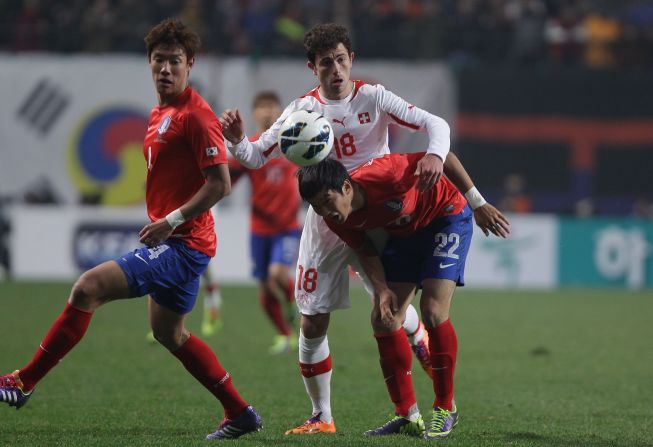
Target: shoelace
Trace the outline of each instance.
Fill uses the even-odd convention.
[[[438,431],[442,429],[446,421],[446,417],[448,416],[448,411],[441,409],[435,410],[434,408],[432,418],[429,424],[429,429],[433,431]]]
[[[307,427],[311,425],[316,424],[320,422],[320,414],[316,414],[318,415],[313,416],[304,422],[301,426],[302,427]]]

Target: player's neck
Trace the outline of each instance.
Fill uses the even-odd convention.
[[[354,182],[353,187],[354,192],[351,204],[352,208],[352,212],[357,211],[365,207],[366,203],[366,194],[364,189]]]
[[[158,99],[159,107],[164,107],[169,105],[175,102],[186,90],[188,86],[187,84],[181,91],[173,94],[168,95],[164,95],[158,94]]]
[[[320,95],[324,98],[331,101],[344,99],[352,93],[354,86],[354,81],[349,80],[347,85],[342,91],[338,92],[328,91],[322,86],[320,86],[319,91]]]

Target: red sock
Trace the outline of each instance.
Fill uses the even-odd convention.
[[[376,339],[380,355],[380,361],[381,367],[388,391],[392,401],[395,405],[397,414],[401,416],[408,416],[412,406],[416,404],[416,400],[412,383],[412,352],[407,337],[402,327],[395,332],[389,333],[375,334]]]
[[[294,279],[289,279],[286,285],[285,292],[286,299],[287,303],[293,303],[294,301],[295,286],[296,286]]]
[[[216,356],[210,348],[201,340],[191,334],[190,338],[178,349],[172,353],[181,361],[184,366],[191,374],[220,401],[224,409],[224,414],[226,418],[233,418],[243,411],[248,405],[241,397],[232,383],[231,377],[220,364]]]
[[[452,405],[454,385],[454,376],[458,346],[456,334],[449,319],[434,328],[428,328],[429,338],[429,346],[431,357],[431,361],[433,376],[433,387],[436,397],[433,405],[448,410],[452,410]]]
[[[25,391],[32,390],[35,386],[81,339],[87,330],[92,316],[92,312],[80,310],[67,303],[64,310],[52,325],[29,364],[19,370],[19,375],[24,385]]]
[[[284,317],[281,305],[276,297],[271,294],[263,292],[259,292],[259,297],[261,304],[269,318],[276,328],[279,334],[287,336],[290,335],[290,330]]]

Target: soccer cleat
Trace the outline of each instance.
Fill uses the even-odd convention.
[[[23,384],[18,375],[18,371],[14,371],[13,373],[6,375],[0,377],[0,402],[7,402],[11,406],[16,407],[17,410],[21,408],[28,400],[31,396],[32,392],[26,394],[23,390]]]
[[[320,419],[321,413],[317,413],[319,414],[314,415],[298,427],[286,431],[285,435],[295,434],[302,435],[309,435],[323,433],[336,433],[336,429],[335,425],[334,420],[328,423],[323,421]]]
[[[451,411],[436,407],[432,410],[432,416],[424,435],[424,439],[428,440],[444,438],[448,436],[456,425],[458,421],[458,412],[455,403],[453,403]]]
[[[214,307],[209,307],[204,310],[203,318],[201,326],[201,332],[203,336],[208,337],[212,336],[222,328],[223,324],[222,320],[219,313],[218,309]]]
[[[274,338],[274,342],[272,346],[268,350],[269,353],[274,355],[279,354],[284,354],[288,353],[292,350],[297,349],[298,345],[297,337],[292,335],[284,336],[286,335],[276,335]]]
[[[392,419],[376,429],[369,430],[363,433],[366,436],[381,436],[395,434],[405,434],[411,436],[420,437],[424,434],[425,426],[422,416],[420,414],[415,422],[404,417],[396,415]]]
[[[423,323],[419,322],[423,330],[423,336],[421,340],[415,344],[411,345],[411,348],[426,374],[432,379],[433,375],[430,358],[429,341],[429,336],[427,331],[423,327]]]
[[[155,344],[157,341],[155,337],[154,336],[153,331],[151,331],[146,334],[146,341],[151,344]]]
[[[224,418],[216,431],[206,436],[206,440],[216,440],[235,439],[249,433],[261,431],[263,424],[263,420],[252,406],[248,406],[237,418],[231,419]]]

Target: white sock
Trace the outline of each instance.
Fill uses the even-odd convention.
[[[414,345],[418,343],[422,340],[424,333],[424,328],[420,321],[419,315],[412,304],[408,306],[406,312],[406,316],[403,325],[403,327],[408,337],[410,344]]]
[[[302,376],[307,393],[311,400],[313,408],[313,415],[321,413],[320,419],[325,422],[330,423],[332,420],[330,400],[330,385],[332,370],[316,375],[311,375],[309,371],[304,371],[304,366],[317,364],[328,359],[330,355],[327,336],[311,339],[306,339],[300,330],[299,341],[299,361],[302,365]]]

